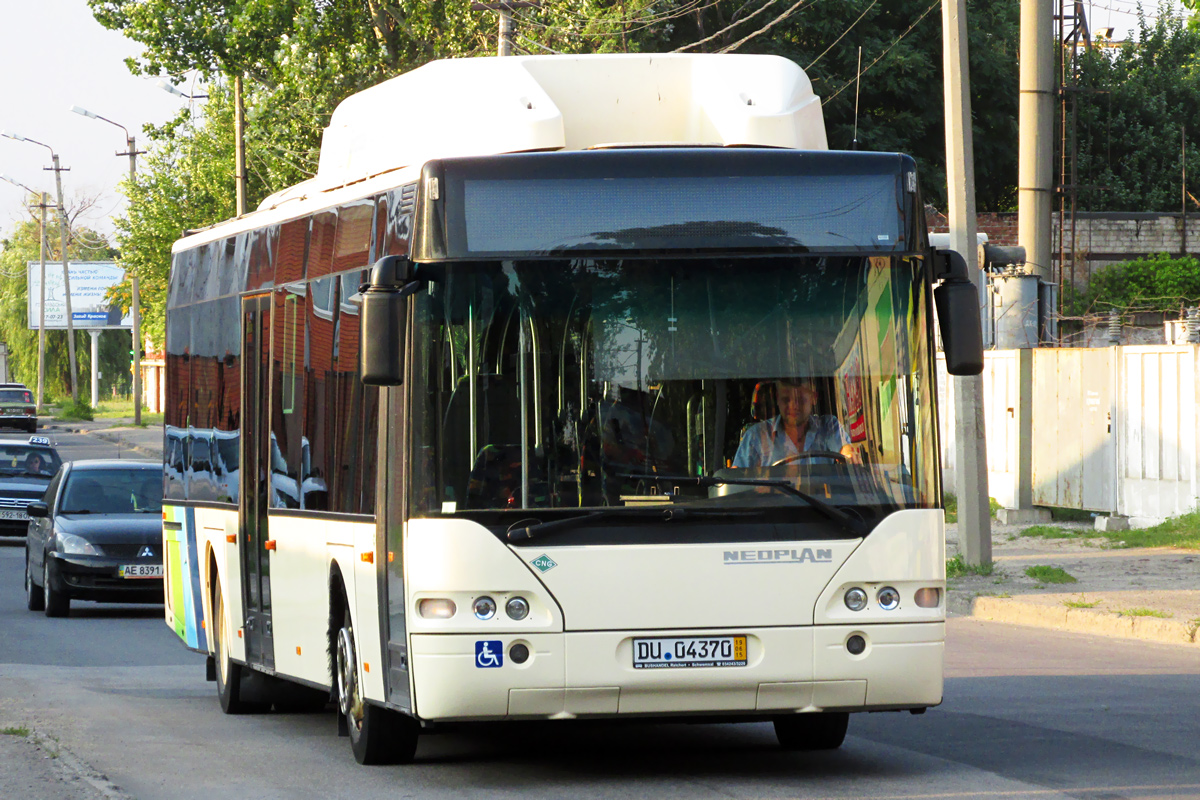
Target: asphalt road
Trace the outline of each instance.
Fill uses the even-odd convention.
[[[24,610],[21,588],[22,549],[0,547],[0,725],[24,725],[52,737],[130,796],[138,798],[289,798],[508,797],[867,798],[1198,798],[1200,788],[1200,656],[1194,648],[1062,633],[956,618],[948,626],[946,700],[922,717],[905,714],[855,715],[844,748],[831,754],[801,755],[779,752],[770,725],[573,725],[558,723],[494,727],[426,737],[418,748],[418,764],[367,769],[354,763],[347,740],[337,738],[332,713],[228,717],[221,714],[200,657],[185,651],[161,620],[161,609],[73,604],[71,618],[53,620]]]

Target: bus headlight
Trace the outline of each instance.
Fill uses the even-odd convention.
[[[882,587],[877,594],[877,601],[880,608],[885,611],[895,610],[900,605],[900,594],[894,587]]]
[[[452,600],[444,598],[422,598],[418,604],[418,612],[421,617],[427,619],[448,619],[454,616],[456,612],[456,605]]]
[[[495,601],[491,597],[485,596],[481,596],[474,601],[473,609],[476,617],[481,620],[487,620],[491,618],[495,615],[497,608]]]
[[[865,591],[859,587],[855,587],[850,589],[845,593],[844,598],[845,605],[849,610],[857,612],[862,610],[867,606],[868,597]]]
[[[528,614],[530,610],[529,603],[523,597],[517,596],[511,598],[506,602],[505,609],[507,614],[511,619],[519,621],[525,618]]]

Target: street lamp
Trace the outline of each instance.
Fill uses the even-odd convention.
[[[157,87],[167,92],[190,100],[207,99],[208,94],[199,94],[193,95],[184,92],[168,81],[164,80],[160,80],[155,83]]]
[[[45,323],[45,266],[47,246],[46,233],[47,196],[45,192],[37,192],[7,175],[0,174],[0,179],[41,197],[38,206],[41,210],[40,219],[39,249],[40,253],[40,287],[38,341],[38,356],[36,402],[37,413],[43,412],[44,387]]]
[[[131,274],[131,283],[132,339],[134,418],[135,425],[141,425],[141,407],[142,403],[140,313],[139,282],[137,274]],[[136,150],[136,140],[125,127],[111,120],[78,106],[72,106],[70,110],[86,117],[103,121],[122,129],[126,136],[127,144],[127,152],[123,153],[117,152],[117,156],[129,156],[129,174],[131,186],[136,181],[136,158],[140,151]],[[93,405],[98,404],[98,343],[99,331],[92,332],[92,387]]]
[[[0,131],[0,136],[18,141],[29,142],[46,148],[51,152],[53,167],[55,174],[58,208],[60,219],[61,252],[63,269],[66,319],[68,339],[72,394],[73,401],[77,406],[79,399],[77,377],[77,368],[72,310],[71,305],[67,242],[67,220],[62,189],[61,172],[67,169],[60,166],[59,156],[49,145],[20,135],[10,131]]]

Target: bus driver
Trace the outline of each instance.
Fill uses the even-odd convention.
[[[779,413],[776,417],[756,423],[745,431],[733,460],[733,466],[742,468],[778,465],[802,460],[802,453],[816,451],[840,453],[849,460],[857,460],[855,451],[845,430],[835,416],[813,414],[818,395],[812,382],[784,379],[775,382],[776,396]]]

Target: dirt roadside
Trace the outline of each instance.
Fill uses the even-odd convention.
[[[1020,535],[1028,525],[1004,526],[993,520],[992,536],[994,569],[991,575],[966,575],[948,580],[948,610],[951,615],[969,615],[989,620],[1196,646],[1200,624],[1200,551],[1170,548],[1120,549],[1103,537],[1048,539]],[[947,557],[951,558],[958,553],[958,525],[947,525]],[[1092,527],[1086,523],[1054,523],[1086,534]],[[1045,578],[1065,578],[1052,570],[1056,567],[1075,581],[1054,584]],[[1026,574],[1032,568],[1036,577]]]
[[[124,800],[128,797],[120,792],[105,778],[60,746],[53,740],[27,728],[4,727],[0,737],[0,797],[24,800]]]

